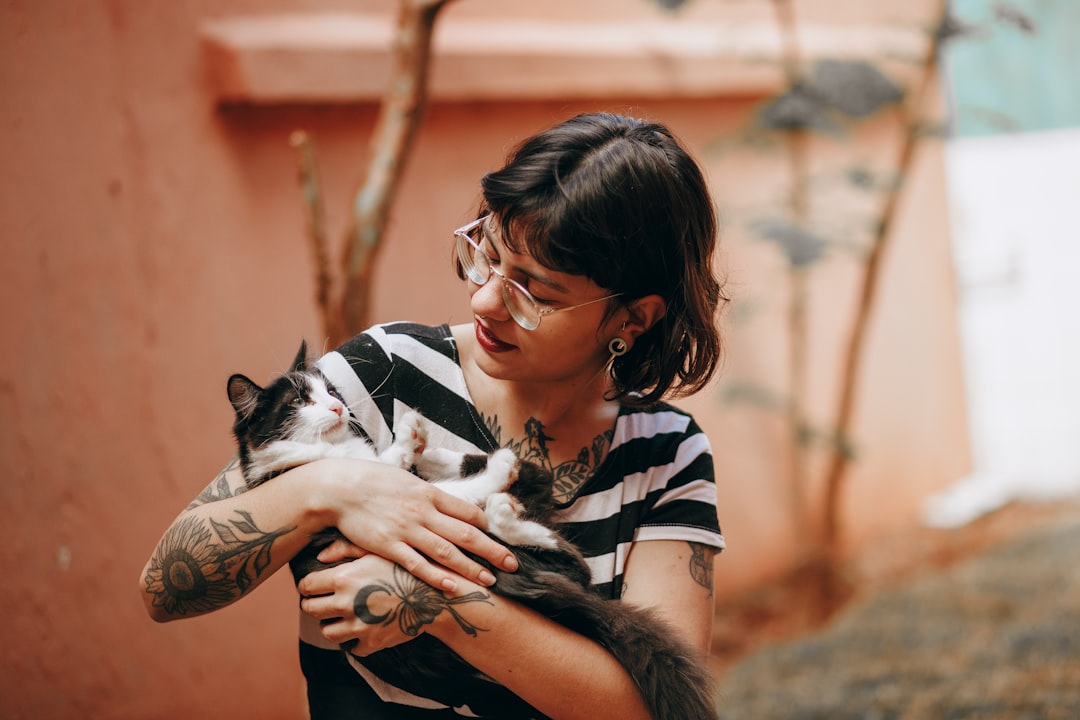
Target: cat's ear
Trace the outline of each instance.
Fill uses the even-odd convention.
[[[307,359],[306,340],[302,340],[300,347],[296,356],[294,359],[290,370],[294,372],[301,372],[307,370]]]
[[[227,385],[229,399],[238,416],[247,417],[256,407],[262,388],[242,374],[235,374],[230,377]]]

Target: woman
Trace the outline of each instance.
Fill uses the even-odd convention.
[[[712,460],[707,440],[691,418],[660,399],[692,393],[707,384],[719,362],[720,344],[715,322],[721,292],[711,268],[717,225],[700,169],[663,126],[612,114],[575,117],[522,143],[503,168],[482,178],[483,204],[477,219],[455,232],[456,264],[471,294],[472,325],[431,328],[401,323],[373,328],[319,361],[378,447],[388,444],[395,417],[413,407],[434,424],[428,444],[472,452],[507,447],[555,472],[562,530],[587,556],[598,593],[652,609],[704,655],[709,647],[712,613],[712,557],[724,544],[716,519]],[[369,462],[325,460],[299,467],[247,493],[236,468],[230,467],[169,527],[143,572],[142,592],[151,616],[162,621],[209,611],[233,601],[285,563],[319,529],[333,525],[355,544],[324,550],[323,559],[357,558],[301,580],[301,654],[313,717],[456,717],[454,710],[342,667],[338,643],[355,642],[354,654],[364,655],[410,640],[396,625],[371,622],[378,609],[356,602],[363,587],[393,587],[395,563],[441,592],[449,609],[424,620],[422,630],[444,642],[471,664],[550,718],[648,717],[623,667],[596,644],[488,590],[492,575],[461,551],[465,549],[511,571],[514,557],[480,532],[482,513],[405,473]],[[252,553],[265,548],[263,562],[245,575],[215,556],[224,545],[215,531],[240,517]],[[484,697],[457,713],[487,715]]]

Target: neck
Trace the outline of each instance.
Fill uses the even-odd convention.
[[[609,384],[602,367],[592,378],[579,382],[566,382],[543,384],[533,384],[492,380],[494,389],[524,416],[538,420],[547,428],[554,428],[600,416],[611,403],[604,399]]]
[[[483,372],[475,362],[471,326],[461,332],[455,332],[466,382],[473,400],[480,411],[486,415],[498,415],[501,426],[516,435],[522,432],[526,421],[537,420],[546,428],[593,426],[614,421],[617,404],[604,399],[611,387],[605,364],[590,368],[573,377],[564,377],[557,381],[535,382],[494,378]]]

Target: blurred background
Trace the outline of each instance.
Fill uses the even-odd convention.
[[[370,282],[370,321],[468,322],[467,295],[449,267],[450,231],[474,216],[479,181],[520,140],[577,112],[608,110],[663,121],[687,144],[706,170],[723,225],[718,259],[732,300],[723,317],[728,351],[720,380],[682,405],[696,414],[715,448],[720,519],[730,548],[716,560],[719,650],[744,647],[749,624],[723,622],[730,606],[802,573],[827,618],[861,588],[846,568],[900,533],[928,533],[945,546],[987,513],[1015,502],[1068,502],[1080,489],[1080,326],[1079,246],[1073,213],[1080,196],[1080,98],[1075,82],[1080,5],[1066,0],[957,0],[949,13],[941,0],[547,0],[542,3],[454,0],[439,12],[432,44],[427,105],[390,208]],[[264,378],[287,365],[300,339],[327,346],[294,133],[305,131],[315,152],[329,258],[339,259],[391,73],[398,4],[395,0],[77,0],[4,0],[0,5],[0,116],[5,134],[0,212],[0,423],[1,501],[7,517],[0,553],[3,636],[0,716],[15,718],[303,717],[305,702],[296,657],[296,598],[289,577],[280,573],[246,600],[210,616],[162,626],[149,621],[136,590],[139,572],[164,528],[234,454],[224,382],[233,371]]]

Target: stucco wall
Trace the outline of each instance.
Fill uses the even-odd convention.
[[[4,190],[0,197],[0,331],[5,339],[0,357],[0,461],[9,473],[0,490],[7,538],[0,548],[0,612],[5,620],[0,716],[46,718],[297,717],[304,703],[295,658],[295,594],[282,574],[245,601],[212,616],[159,627],[147,619],[136,592],[137,574],[164,527],[232,454],[224,381],[234,370],[265,378],[289,360],[301,335],[320,342],[290,132],[301,126],[316,135],[332,235],[339,237],[376,111],[373,102],[220,108],[199,36],[206,19],[273,10],[389,10],[393,3],[250,2],[25,2],[0,7]],[[478,174],[495,167],[513,142],[579,110],[613,109],[662,119],[686,140],[706,166],[725,225],[723,262],[735,302],[728,316],[729,357],[719,385],[689,401],[716,449],[721,519],[731,547],[716,565],[720,596],[762,581],[788,568],[804,538],[795,537],[784,484],[789,460],[781,413],[727,401],[729,384],[747,380],[784,392],[786,268],[776,248],[746,235],[747,208],[776,200],[786,180],[783,162],[749,150],[727,151],[724,139],[746,125],[761,98],[716,92],[695,97],[520,98],[438,99],[429,110],[396,207],[376,286],[376,318],[467,322],[466,293],[444,265],[448,231],[466,217],[476,201]],[[844,503],[852,539],[859,542],[913,518],[921,497],[961,475],[968,465],[939,149],[931,142],[919,153],[888,263],[861,381],[856,438],[861,453]],[[815,389],[809,411],[824,426],[832,420],[839,345],[848,327],[857,261],[840,254],[814,274],[808,378]],[[822,168],[856,159],[887,167],[897,143],[893,118],[871,120],[852,139],[814,141]],[[545,3],[550,16],[599,20],[616,11],[651,20],[663,15],[647,3]],[[695,3],[680,18],[715,22],[729,12],[766,25],[771,16],[744,3]],[[872,21],[864,3],[820,2],[805,6],[821,20]],[[525,5],[463,0],[449,10],[464,20]],[[913,22],[929,3],[897,3],[890,17]]]

